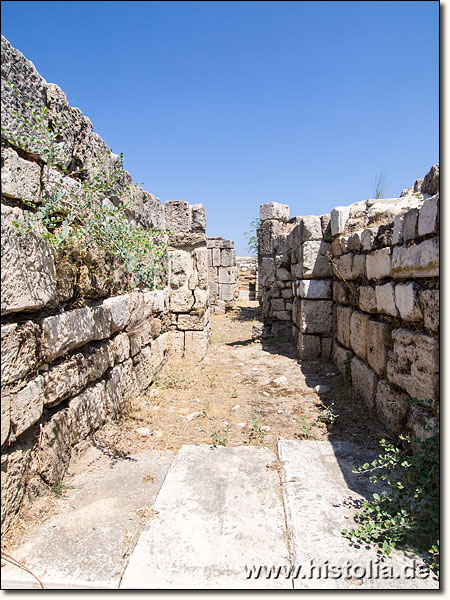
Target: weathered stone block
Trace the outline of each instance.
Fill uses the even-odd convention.
[[[284,311],[285,309],[285,300],[282,298],[273,298],[271,302],[271,306],[272,310],[277,311]]]
[[[111,317],[111,334],[124,329],[128,324],[130,320],[130,299],[128,294],[108,298],[103,301],[103,306],[108,309]]]
[[[349,293],[348,286],[345,282],[341,281],[333,281],[333,300],[338,303],[345,304],[349,304]]]
[[[385,323],[370,320],[367,324],[367,359],[369,364],[378,375],[385,374],[389,351],[392,345],[391,334],[392,327]]]
[[[428,411],[417,406],[412,406],[409,413],[406,428],[412,438],[424,441],[431,436],[439,432],[439,420]]]
[[[301,333],[308,334],[330,334],[332,330],[333,312],[333,305],[332,301],[324,300],[309,300],[303,299],[300,304],[299,327]]]
[[[221,249],[219,248],[213,248],[212,251],[212,266],[215,267],[220,267],[221,265]]]
[[[31,450],[20,450],[11,451],[6,454],[2,455],[1,462],[2,479],[1,480],[1,516],[2,530],[5,531],[12,524],[21,504],[28,479],[28,475],[31,458]]]
[[[44,382],[44,390],[43,388],[44,397],[43,402],[46,407],[54,406],[62,401],[79,393],[84,386],[88,383],[88,374],[86,371],[86,362],[84,356],[80,353],[78,353],[68,360],[60,364],[52,366],[43,376]]]
[[[326,214],[321,216],[322,234],[323,240],[328,242],[332,242],[331,227],[331,216],[330,214]]]
[[[206,289],[208,285],[208,250],[204,247],[194,249],[193,254],[194,262],[198,277],[198,286],[202,289]]]
[[[260,268],[258,273],[259,275],[259,283],[260,287],[269,287],[274,283],[275,279],[275,266],[273,258],[262,258]]]
[[[304,241],[318,240],[322,241],[322,227],[321,218],[318,216],[310,215],[301,217],[300,225],[301,231],[300,235]]]
[[[368,286],[361,286],[359,289],[359,300],[358,305],[360,309],[366,312],[372,313],[376,313],[377,311],[375,288]]]
[[[43,411],[43,380],[42,376],[37,376],[18,392],[11,395],[11,411],[10,415],[11,421],[11,428],[12,432],[16,438],[22,433],[39,420]]]
[[[11,398],[7,393],[3,393],[1,401],[1,445],[3,446],[9,435],[10,430]],[[2,479],[2,486],[3,484],[3,477]]]
[[[1,372],[2,386],[22,378],[35,368],[37,361],[37,342],[40,332],[38,326],[32,322],[30,321],[18,325],[16,324],[5,325],[1,327]]]
[[[394,278],[419,277],[435,277],[439,275],[439,242],[438,238],[433,238],[424,241],[418,244],[414,244],[408,247],[402,246],[394,247],[392,258],[392,269]]]
[[[376,411],[381,421],[391,434],[398,435],[404,431],[409,409],[409,404],[405,397],[386,381],[380,380],[378,383],[375,403],[376,405]]]
[[[351,373],[352,387],[363,400],[366,406],[370,409],[374,408],[377,389],[378,379],[374,371],[364,362],[355,356],[351,361]]]
[[[274,244],[275,238],[283,231],[283,226],[281,222],[273,220],[263,221],[259,228],[259,251],[261,255],[269,255],[273,253],[275,249]]]
[[[282,290],[281,291],[281,295],[283,299],[289,300],[293,298],[293,292],[291,288],[286,288]]]
[[[200,232],[204,233],[206,230],[206,215],[204,206],[201,204],[195,204],[190,207],[191,211],[191,227],[192,231]]]
[[[333,342],[332,359],[341,373],[348,381],[350,384],[351,371],[351,367],[350,362],[353,357],[353,353],[349,350],[340,345],[335,339]]]
[[[357,356],[362,359],[366,360],[367,356],[367,324],[369,321],[369,317],[363,313],[358,311],[354,311],[351,316],[350,323],[350,337],[351,347]]]
[[[177,326],[179,330],[198,330],[203,331],[209,322],[210,316],[209,310],[201,314],[179,314],[178,317]]]
[[[417,228],[419,212],[417,208],[413,208],[408,211],[404,214],[403,235],[403,240],[406,241],[414,239],[417,237]]]
[[[343,253],[341,243],[341,238],[336,238],[332,241],[331,246],[331,250],[332,254],[334,257],[338,257],[342,255]]]
[[[287,310],[283,310],[279,311],[273,311],[273,318],[280,320],[286,321],[290,321],[291,319],[291,314],[292,313]]]
[[[164,212],[166,227],[168,231],[177,233],[188,232],[190,231],[192,226],[189,202],[172,200],[174,201],[167,201],[164,205]]]
[[[403,235],[404,223],[405,213],[401,213],[396,215],[394,219],[393,237],[392,244],[398,244],[403,242]]]
[[[115,364],[123,362],[129,358],[130,354],[130,341],[128,335],[125,333],[120,333],[110,341],[111,353]]]
[[[419,306],[419,301],[417,287],[414,283],[407,283],[405,284],[399,284],[395,286],[395,303],[401,318],[407,321],[417,321],[422,319],[422,313]]]
[[[357,253],[361,250],[362,240],[362,233],[364,232],[358,231],[355,232],[349,236],[347,246],[349,251]]]
[[[220,315],[226,313],[226,308],[227,304],[225,300],[218,299],[215,304],[214,307],[214,314]]]
[[[369,228],[362,231],[360,241],[361,239],[361,246],[362,250],[366,251],[370,251],[373,249],[375,240],[378,232],[378,228]]]
[[[439,290],[424,290],[419,292],[419,300],[423,315],[425,327],[433,332],[438,332],[440,324],[439,313]]]
[[[170,301],[170,308],[172,312],[178,313],[182,312],[186,313],[190,311],[194,304],[194,296],[191,290],[185,287],[175,290],[171,290]]]
[[[205,357],[210,337],[210,333],[209,326],[202,331],[185,331],[185,357],[189,360],[201,361]]]
[[[11,148],[2,148],[1,188],[2,194],[10,198],[19,199],[34,203],[39,202],[40,186],[40,180],[41,170],[38,164],[22,158]]]
[[[420,212],[418,222],[418,235],[421,236],[427,235],[439,231],[439,194],[425,201],[420,209]]]
[[[396,307],[394,291],[394,285],[392,282],[388,282],[388,283],[381,285],[375,287],[375,291],[377,307],[377,311],[381,313],[386,314],[393,316],[398,316],[398,312]]]
[[[221,252],[221,263],[222,267],[233,267],[234,265],[234,251],[231,249],[222,249]]]
[[[350,215],[350,206],[339,206],[334,208],[331,212],[331,232],[332,236],[334,236],[344,232],[345,230],[345,226]]]
[[[170,356],[177,357],[182,357],[184,353],[184,338],[185,336],[184,331],[174,331],[169,331],[168,348],[168,352]]]
[[[439,164],[436,164],[431,167],[430,171],[426,174],[422,186],[422,192],[427,194],[434,195],[439,192]]]
[[[218,284],[235,284],[237,277],[237,272],[236,267],[220,267],[219,270]]]
[[[44,228],[33,225],[29,232],[18,233],[13,225],[13,221],[21,222],[23,218],[27,224],[23,211],[18,208],[13,208],[1,204],[1,314],[34,310],[48,306],[57,305],[57,286],[53,255],[49,246],[40,234]]]
[[[366,260],[366,267],[367,277],[370,279],[380,279],[391,276],[392,271],[391,266],[391,248],[383,248],[367,255]]]
[[[394,350],[389,356],[389,361],[387,367],[387,376],[390,381],[407,392],[411,396],[420,400],[437,399],[439,391],[439,340],[431,336],[404,329],[393,330],[392,336],[394,343]]]
[[[321,353],[321,349],[320,336],[314,335],[306,335],[300,332],[299,331],[297,341],[297,346],[300,360],[311,360],[319,357]]]
[[[273,220],[277,220],[285,222],[289,221],[289,206],[282,204],[273,202],[271,203],[267,203],[260,206],[260,221]]]
[[[333,340],[330,336],[330,338],[326,337],[321,337],[321,356],[325,358],[331,358],[332,352]]]
[[[299,281],[298,286],[298,294],[301,298],[314,299],[328,299],[332,297],[331,288],[332,282],[330,279],[326,280],[315,280],[308,279]]]
[[[235,288],[235,284],[221,284],[219,287],[219,291],[220,299],[225,301],[226,302],[230,302],[234,300]]]
[[[331,252],[331,246],[328,242],[312,241],[308,241],[303,244],[303,271],[302,275],[303,279],[320,278],[332,277],[332,270],[329,255]]]
[[[42,322],[42,352],[45,359],[50,361],[70,350],[78,347],[92,340],[94,332],[94,324],[92,313],[88,307],[76,309],[62,314],[45,318]]]
[[[350,323],[351,317],[353,310],[351,307],[346,307],[336,306],[336,336],[338,340],[341,344],[347,348],[351,348],[350,329]]]

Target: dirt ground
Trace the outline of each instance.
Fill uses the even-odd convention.
[[[225,315],[212,315],[212,341],[206,357],[201,363],[194,363],[179,359],[167,363],[143,398],[130,403],[120,421],[107,426],[95,438],[101,446],[122,454],[149,448],[177,450],[184,444],[262,445],[276,451],[278,439],[336,439],[352,441],[368,449],[377,449],[379,439],[388,435],[368,412],[362,402],[354,397],[335,366],[331,362],[320,360],[299,362],[293,342],[271,338],[262,341],[252,341],[252,326],[261,322],[259,305],[255,302],[245,302]]]

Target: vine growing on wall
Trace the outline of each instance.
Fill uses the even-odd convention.
[[[111,192],[124,175],[122,154],[116,161],[111,161],[111,151],[97,160],[88,171],[82,169],[70,173],[63,165],[69,163],[62,140],[65,127],[59,121],[49,122],[47,108],[31,109],[28,102],[23,102],[25,116],[14,111],[15,131],[2,127],[2,133],[9,143],[44,163],[38,203],[23,201],[30,208],[25,210],[23,219],[14,221],[14,225],[20,234],[31,230],[33,223],[45,226],[38,228],[42,236],[56,249],[61,251],[76,250],[83,254],[96,246],[101,248],[109,257],[117,259],[120,266],[131,275],[130,286],[160,287],[166,263],[167,251],[167,239],[164,232],[153,228],[145,228],[129,221],[128,215],[133,207],[133,200],[111,202]],[[129,198],[144,193],[136,186],[124,188]]]

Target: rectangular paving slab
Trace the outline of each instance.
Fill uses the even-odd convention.
[[[414,552],[395,550],[386,561],[380,562],[374,549],[352,547],[349,541],[341,535],[341,531],[355,526],[353,516],[357,511],[354,505],[366,497],[371,499],[374,492],[380,492],[379,488],[369,482],[367,475],[351,473],[353,468],[373,460],[373,454],[346,442],[280,440],[279,453],[283,468],[283,481],[282,485],[286,511],[293,568],[292,579],[295,589],[437,589],[440,585],[430,576],[421,579],[421,572],[413,567],[422,564],[422,560]]]
[[[155,516],[146,526],[131,556],[120,585],[122,589],[224,589],[293,588],[289,580],[272,580],[248,578],[247,568],[262,564],[277,564],[289,566],[289,555],[286,536],[285,517],[281,494],[279,475],[276,470],[267,467],[278,457],[266,448],[246,447],[199,446],[182,446],[173,463],[155,502]]]
[[[92,446],[78,466],[78,473],[65,481],[70,485],[63,499],[57,500],[61,510],[32,532],[26,542],[10,554],[27,566],[49,589],[117,589],[128,558],[149,513],[173,458],[173,452],[148,451],[120,459],[112,458]],[[39,584],[31,575],[19,568],[7,563],[2,569],[2,589],[19,589],[40,588]]]

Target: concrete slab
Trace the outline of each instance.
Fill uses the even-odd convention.
[[[84,465],[78,465],[79,474],[67,478],[64,482],[73,487],[68,489],[60,511],[31,533],[26,542],[13,552],[14,557],[23,563],[50,589],[117,589],[128,558],[145,523],[146,519],[173,459],[173,452],[148,451],[122,459],[113,459],[92,446],[83,458]],[[41,588],[36,580],[23,570],[8,563],[2,569],[2,589],[20,589]]]
[[[380,491],[367,477],[352,473],[353,468],[373,459],[374,455],[345,442],[280,440],[279,453],[284,470],[282,487],[286,511],[293,568],[293,589],[439,589],[439,584],[430,576],[426,579],[419,578],[419,572],[412,567],[423,563],[413,552],[394,551],[389,559],[380,564],[375,551],[354,547],[341,535],[341,531],[354,526],[355,503]]]
[[[276,470],[266,468],[278,457],[268,449],[252,447],[213,447],[200,445],[181,447],[155,502],[155,518],[148,523],[135,548],[121,582],[120,589],[240,589],[293,588],[289,580],[272,580],[248,578],[246,568],[255,565],[290,565],[279,476]]]

